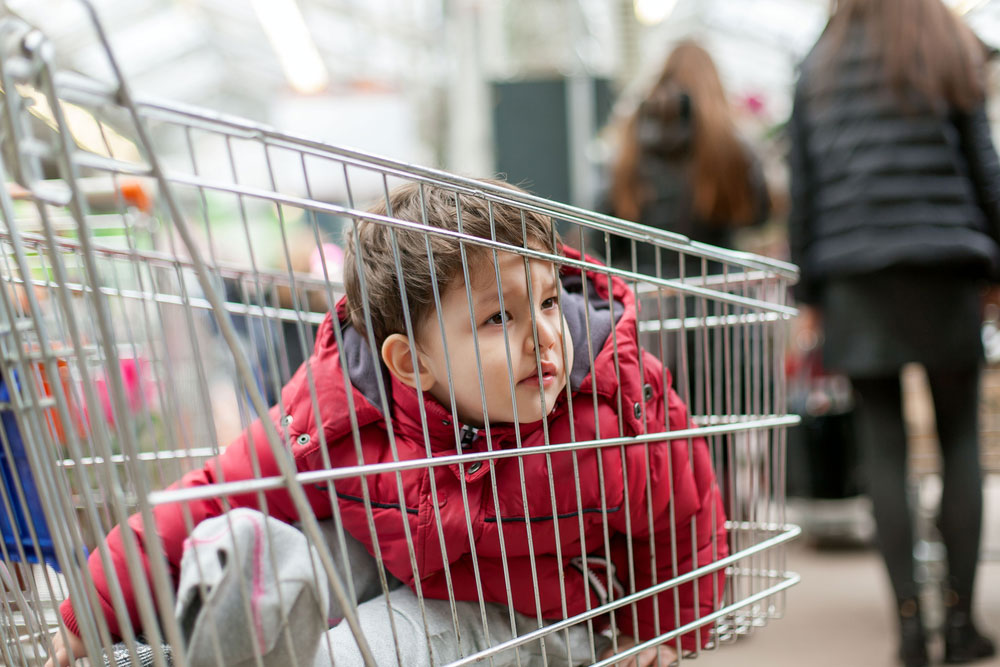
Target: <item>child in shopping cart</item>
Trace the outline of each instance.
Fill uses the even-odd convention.
[[[706,443],[702,439],[656,439],[621,446],[628,438],[690,427],[683,404],[661,362],[638,346],[636,297],[627,284],[560,243],[550,218],[521,207],[430,185],[410,184],[394,190],[374,213],[445,229],[446,236],[362,219],[347,231],[344,277],[347,295],[319,329],[314,354],[284,387],[280,404],[268,416],[284,435],[299,471],[521,449],[523,454],[337,480],[303,487],[318,520],[331,517],[337,502],[340,526],[404,586],[391,592],[395,623],[361,612],[362,628],[378,659],[417,665],[394,651],[427,656],[429,638],[447,638],[459,630],[475,651],[488,647],[479,599],[522,624],[564,619],[705,566],[727,554],[724,514]],[[594,619],[598,629],[609,624],[617,630],[618,649],[680,627],[696,625],[720,606],[722,571],[707,573],[694,581],[648,596]],[[279,474],[263,425],[257,421],[215,460],[187,475],[174,486],[189,487]],[[185,580],[182,559],[195,560],[188,521],[195,525],[224,511],[222,498],[155,506],[156,528],[175,579]],[[113,612],[111,585],[120,586],[134,628],[139,620],[120,528],[107,537],[116,572],[105,572],[98,553],[89,558],[102,612],[113,634],[121,634],[123,621]],[[77,613],[87,613],[75,599],[60,608],[70,634],[56,636],[53,664],[68,664],[67,648],[80,657]],[[297,522],[298,516],[286,490],[265,492],[268,521]],[[579,646],[569,646],[575,665],[608,656],[613,651],[594,644],[585,623],[571,629],[583,635]],[[361,658],[341,623],[325,642],[339,666]],[[459,241],[454,232],[536,252],[534,258]],[[548,451],[540,447],[557,444],[626,437],[601,447]],[[708,640],[708,627],[689,630],[674,647],[691,650]],[[260,507],[261,495],[246,493],[227,498],[229,507]],[[514,636],[509,623],[487,628],[493,644]],[[224,636],[220,642],[249,652],[247,664],[254,664],[252,642]],[[393,630],[413,626],[412,646],[392,641]],[[571,261],[561,266],[536,255],[561,255]],[[129,520],[140,539],[145,528],[138,515]],[[642,664],[655,662],[657,649],[642,653]],[[669,663],[674,649],[660,650],[659,657]],[[384,595],[360,606],[385,605]],[[580,636],[561,633],[570,645]]]

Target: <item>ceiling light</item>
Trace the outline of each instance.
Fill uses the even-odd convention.
[[[135,143],[125,137],[105,123],[97,119],[93,113],[83,107],[63,101],[59,101],[68,130],[76,143],[82,149],[103,156],[131,162],[139,162],[141,158]],[[35,89],[24,85],[16,84],[16,90],[20,96],[31,101],[26,109],[58,133],[59,127],[49,103],[48,97]]]
[[[633,7],[635,15],[638,21],[644,25],[651,26],[658,24],[667,19],[676,7],[678,0],[633,0]]]
[[[251,0],[252,5],[277,57],[286,78],[293,89],[301,94],[313,94],[321,91],[330,83],[327,70],[307,27],[296,0]]]

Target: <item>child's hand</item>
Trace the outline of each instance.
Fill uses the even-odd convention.
[[[675,662],[677,654],[673,648],[665,644],[643,650],[638,655],[616,662],[615,667],[667,667]],[[624,651],[634,646],[638,643],[632,636],[620,635],[617,640],[618,651]],[[615,651],[609,647],[601,656],[602,661],[614,655]],[[661,660],[657,664],[657,657]]]
[[[56,631],[52,638],[52,653],[43,667],[69,667],[70,663],[70,653],[71,651],[75,662],[78,659],[86,656],[86,650],[82,640],[70,631]],[[67,642],[69,643],[64,642],[64,637]]]

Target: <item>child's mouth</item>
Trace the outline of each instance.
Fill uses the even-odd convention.
[[[520,381],[518,384],[525,385],[534,385],[539,384],[546,388],[552,386],[556,381],[558,377],[558,368],[556,364],[542,361],[541,366],[541,374],[537,373],[537,369]]]
[[[555,374],[543,374],[541,377],[541,386],[549,388],[557,379]],[[539,376],[536,374],[522,380],[519,384],[524,385],[532,385],[539,384]]]

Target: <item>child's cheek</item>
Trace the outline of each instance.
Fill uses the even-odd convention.
[[[568,382],[568,379],[573,367],[575,352],[572,337],[565,317],[563,317],[562,326],[562,330],[564,334],[565,364],[564,369],[564,380]]]

